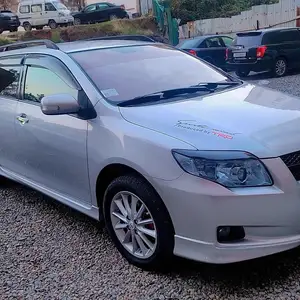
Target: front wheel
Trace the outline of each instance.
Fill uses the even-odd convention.
[[[237,70],[236,73],[237,76],[243,78],[243,77],[247,77],[250,73],[250,71],[246,70]]]
[[[23,26],[25,31],[28,32],[32,30],[32,27],[30,23],[24,23]]]
[[[114,20],[118,19],[118,16],[116,15],[110,15],[110,19],[111,21]]]
[[[130,175],[117,178],[110,184],[106,191],[104,199],[104,218],[110,235],[119,252],[132,264],[138,267],[149,270],[159,269],[167,263],[172,257],[174,245],[174,230],[167,210],[162,201],[153,188],[143,179],[134,175]]]
[[[275,77],[281,77],[286,75],[288,68],[286,60],[283,58],[277,58],[275,62],[274,68],[273,69],[273,73]]]

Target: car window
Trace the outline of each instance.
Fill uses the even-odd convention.
[[[100,3],[99,5],[98,3],[98,9],[100,10],[105,9],[109,7],[109,5],[104,3]]]
[[[179,45],[179,48],[184,49],[198,48],[200,45],[202,41],[203,40],[195,39],[189,39],[191,40],[187,40],[183,42]]]
[[[298,30],[296,29],[294,30],[284,30],[279,33],[277,38],[279,43],[291,42],[298,41],[300,40],[300,34]]]
[[[56,10],[55,6],[51,3],[45,3],[45,11],[49,11],[48,12],[52,11],[56,11]]]
[[[71,55],[81,66],[106,98],[112,101],[119,102],[142,96],[148,94],[171,89],[187,87],[204,82],[216,82],[228,80],[226,76],[217,71],[195,57],[173,48],[167,45],[157,44],[153,45],[121,47],[110,49],[101,49],[78,52]]]
[[[31,8],[31,12],[34,13],[38,12],[42,12],[42,5],[40,4],[34,4],[36,5],[32,5]]]
[[[31,67],[29,66],[27,71],[25,85],[24,100],[31,101],[38,103],[40,103],[42,98],[45,96],[56,94],[69,94],[73,96],[73,97],[77,99],[78,92],[79,91],[69,86],[66,82],[53,72],[47,69],[38,67]]]
[[[91,5],[87,7],[86,6],[85,12],[89,12],[96,11],[97,8],[96,5]]]
[[[15,98],[17,97],[18,85],[19,84],[20,72],[21,68],[16,66],[6,66],[0,65],[0,96],[14,97]]]
[[[19,12],[23,14],[24,13],[30,13],[30,6],[28,5],[22,5],[21,7],[20,5]]]
[[[217,37],[215,38],[210,38],[205,41],[206,47],[209,48],[213,48],[224,47],[221,43],[220,39]]]
[[[229,37],[221,37],[221,38],[223,41],[226,47],[232,46],[231,45],[233,41],[233,39]]]
[[[261,45],[262,39],[262,33],[258,31],[257,32],[253,32],[239,33],[237,35],[234,39],[232,43],[233,46],[240,46],[249,47],[253,47]]]

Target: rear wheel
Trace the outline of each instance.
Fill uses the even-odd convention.
[[[250,73],[250,71],[246,70],[237,70],[236,73],[237,76],[240,77],[247,77]]]
[[[59,26],[58,25],[54,20],[50,20],[48,24],[48,25],[50,28],[51,29],[55,29]]]
[[[32,30],[32,28],[31,24],[27,22],[28,23],[25,23],[23,24],[24,30],[28,32]]]
[[[277,58],[275,62],[274,69],[273,67],[273,72],[274,76],[279,77],[285,76],[287,72],[288,68],[286,60],[283,58]]]
[[[110,235],[119,252],[132,264],[143,269],[159,269],[163,266],[172,258],[174,245],[174,230],[168,213],[162,201],[151,186],[143,179],[134,175],[129,175],[117,178],[110,184],[106,191],[104,199],[104,218]]]
[[[12,28],[11,27],[10,32],[17,32],[18,30],[17,26],[16,28]]]

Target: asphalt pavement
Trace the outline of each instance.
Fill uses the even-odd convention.
[[[300,299],[300,248],[277,255],[232,265],[210,265],[197,263],[181,259],[177,259],[169,273],[163,274],[142,271],[128,264],[117,251],[112,244],[105,229],[98,223],[58,203],[39,193],[8,181],[0,190],[0,299],[20,299],[37,300],[60,299],[65,300],[72,299],[161,300],[172,299],[189,300],[230,299]],[[300,72],[278,79],[267,78],[266,74],[251,76],[246,80],[300,96]]]

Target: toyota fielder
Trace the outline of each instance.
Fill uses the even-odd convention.
[[[146,269],[158,267],[175,255],[198,261],[213,263],[229,263],[257,258],[296,247],[300,242],[300,99],[237,80],[195,57],[164,44],[116,39],[112,40],[81,41],[56,45],[49,41],[24,43],[2,47],[0,57],[0,175],[25,184],[97,220],[104,219],[109,233],[117,248],[130,263]]]

